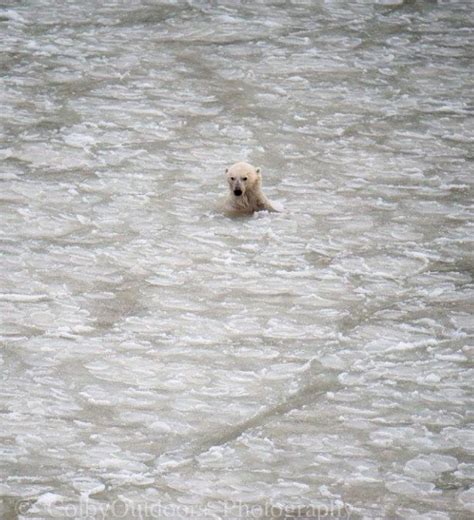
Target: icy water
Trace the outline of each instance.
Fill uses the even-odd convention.
[[[1,519],[254,519],[313,518],[468,520],[474,513],[474,443],[472,398],[474,353],[472,207],[474,124],[474,11],[472,2],[397,1],[319,2],[91,1],[4,1],[0,10],[1,60],[0,118],[2,123],[0,313],[1,318],[0,511]],[[286,207],[283,213],[231,219],[214,209],[226,190],[224,169],[239,159],[262,167],[266,195]]]

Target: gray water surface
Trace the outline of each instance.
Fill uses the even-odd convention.
[[[3,2],[0,12],[1,227],[0,304],[1,329],[0,432],[0,515],[7,520],[68,518],[95,519],[379,518],[413,520],[468,520],[474,512],[474,436],[471,424],[474,349],[472,207],[474,132],[474,11],[472,2],[399,1],[317,2],[25,0]],[[239,159],[262,167],[266,195],[286,207],[284,212],[230,220],[214,209],[226,192],[224,169]]]

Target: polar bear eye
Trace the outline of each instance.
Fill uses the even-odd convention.
[[[242,179],[243,181],[247,181],[247,177],[243,177]]]
[[[229,178],[233,181],[235,180],[235,177],[233,177]]]

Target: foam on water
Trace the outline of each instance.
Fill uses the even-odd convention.
[[[316,517],[467,520],[474,512],[471,413],[474,346],[472,263],[472,7],[469,2],[201,2],[60,2],[33,0],[0,8],[2,65],[0,119],[2,125],[0,313],[1,322],[0,513],[6,520],[37,518],[255,518]],[[224,168],[239,159],[262,166],[264,190],[285,211],[232,220],[219,214],[216,202],[225,195]]]

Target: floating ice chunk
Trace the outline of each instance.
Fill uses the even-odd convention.
[[[328,356],[323,356],[320,360],[323,367],[335,369],[344,370],[348,368],[347,363],[347,362],[340,357],[336,355],[326,355]]]
[[[474,487],[471,487],[471,488],[467,490],[460,493],[458,497],[458,500],[462,505],[465,509],[471,512],[474,512]]]
[[[271,497],[275,499],[281,498],[282,496],[287,497],[300,497],[306,493],[311,489],[309,485],[301,482],[278,479],[277,483],[273,484],[272,490]]]
[[[448,427],[442,430],[441,434],[444,439],[449,446],[456,446],[465,450],[474,451],[474,436],[472,435],[472,431],[466,429],[460,428]]]
[[[49,299],[49,296],[45,294],[36,294],[38,295],[30,294],[31,295],[25,294],[18,294],[10,293],[12,294],[0,293],[0,301],[17,302],[24,303],[39,302],[44,301]]]
[[[273,201],[272,199],[272,204],[274,208],[277,212],[284,212],[285,210],[283,204],[278,201]]]
[[[202,454],[197,457],[199,464],[207,468],[223,468],[235,465],[235,449],[228,446],[213,446],[206,452]],[[239,462],[239,467],[243,464]]]
[[[278,364],[273,364],[268,367],[261,370],[260,372],[265,380],[281,380],[294,378],[296,373],[300,371],[301,365],[294,363],[282,363]]]
[[[8,10],[2,12],[2,16],[10,20],[21,24],[25,24],[26,22],[25,18],[23,17],[17,12],[13,10],[9,9],[6,9]]]
[[[83,148],[84,147],[96,144],[96,139],[90,135],[77,133],[72,133],[64,136],[64,141],[70,146]]]
[[[151,430],[158,432],[164,433],[168,433],[172,432],[172,430],[171,426],[167,423],[163,421],[155,421],[148,426]]]
[[[98,468],[110,470],[123,470],[131,472],[146,472],[148,468],[146,465],[141,463],[137,461],[128,460],[121,458],[109,457],[111,458],[105,458],[99,461],[96,465]]]
[[[16,446],[2,446],[0,449],[0,457],[5,463],[9,462],[13,464],[19,463],[18,462],[19,457],[23,457],[28,455],[28,450],[22,447]]]
[[[437,374],[431,373],[429,374],[425,376],[419,376],[417,379],[417,383],[420,384],[426,384],[428,385],[440,383],[441,379]]]
[[[462,478],[474,480],[474,463],[463,463],[459,464],[458,469],[454,474],[457,478],[462,479],[464,479]]]
[[[405,480],[397,480],[399,481],[387,482],[386,484],[386,488],[393,493],[402,495],[417,499],[423,497],[427,497],[431,495],[441,494],[443,492],[436,488],[435,484],[428,482],[421,482]]]
[[[447,513],[432,510],[424,514],[420,514],[420,512],[414,509],[400,508],[397,511],[399,517],[405,520],[451,520],[451,516]]]
[[[48,492],[44,494],[39,497],[35,504],[36,506],[40,506],[42,508],[48,508],[55,504],[64,500],[64,497],[60,495]]]
[[[427,480],[432,480],[437,477],[440,473],[457,469],[458,464],[456,457],[434,454],[426,456],[420,456],[407,462],[404,469],[405,473],[418,479]]]
[[[30,316],[31,324],[37,327],[44,327],[44,328],[52,326],[53,324],[57,322],[57,316],[53,312],[45,311],[39,311],[37,312],[33,312]]]
[[[395,6],[399,6],[403,4],[404,0],[375,0],[375,3],[378,4],[386,6],[394,7]]]
[[[96,494],[101,492],[105,489],[105,485],[100,481],[96,479],[85,477],[81,477],[72,480],[72,486],[84,496],[88,496]]]

